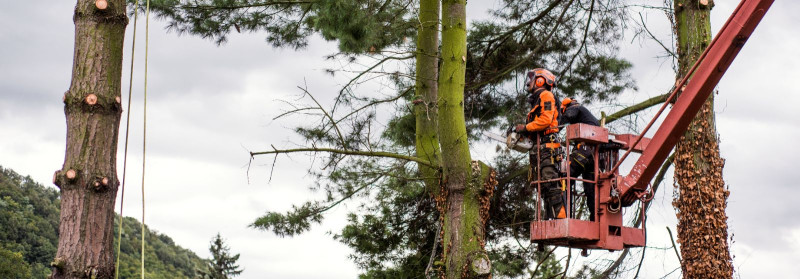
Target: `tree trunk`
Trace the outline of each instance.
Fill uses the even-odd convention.
[[[116,171],[116,156],[121,110],[120,90],[124,33],[128,21],[125,1],[119,0],[102,1],[78,0],[74,13],[75,33],[75,46],[72,79],[69,90],[64,94],[65,112],[67,123],[67,142],[64,166],[54,176],[54,183],[61,188],[61,209],[58,250],[53,264],[52,278],[114,278],[113,242],[114,206],[119,183]]]
[[[490,272],[490,263],[484,248],[485,240],[485,223],[483,205],[488,205],[487,193],[491,196],[492,182],[486,166],[478,162],[472,162],[470,157],[464,112],[464,95],[466,60],[466,0],[444,0],[442,4],[442,64],[439,76],[438,125],[444,175],[442,196],[447,198],[441,202],[444,211],[443,238],[446,278],[472,278],[487,277]]]
[[[681,245],[682,266],[684,278],[732,278],[733,270],[728,243],[726,207],[728,194],[722,176],[724,160],[720,157],[713,105],[713,93],[694,119],[676,147],[674,164],[675,170],[675,180],[679,186],[674,203],[677,210],[678,226],[678,240]],[[678,40],[679,77],[684,76],[711,41],[710,20],[709,15],[714,2],[710,0],[675,0],[676,31]]]
[[[438,50],[439,38],[438,34],[439,12],[439,0],[420,0],[419,25],[417,36],[416,71],[416,82],[414,104],[414,112],[416,123],[416,147],[417,157],[427,160],[435,165],[439,164],[440,149],[437,134],[437,110],[436,103],[438,96],[437,78],[438,66]],[[420,172],[424,179],[426,186],[432,193],[436,193],[438,189],[438,170],[420,165]]]

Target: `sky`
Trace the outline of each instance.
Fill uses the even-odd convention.
[[[284,211],[319,194],[307,190],[314,181],[307,173],[313,159],[301,155],[280,157],[271,181],[269,176],[272,157],[257,158],[248,170],[249,152],[267,150],[269,146],[290,147],[302,143],[290,128],[308,119],[271,119],[288,109],[280,100],[294,100],[301,92],[296,86],[306,86],[324,105],[329,104],[348,76],[329,77],[323,69],[339,65],[337,61],[325,61],[324,57],[334,52],[337,45],[314,37],[305,50],[274,49],[264,41],[265,34],[235,34],[221,47],[208,40],[167,32],[162,21],[151,19],[148,73],[147,148],[145,188],[146,206],[145,221],[150,228],[171,236],[176,243],[207,258],[210,239],[219,231],[234,253],[241,253],[240,264],[246,269],[239,278],[354,278],[361,271],[347,258],[351,250],[330,237],[345,224],[345,214],[358,208],[343,205],[333,209],[322,224],[295,238],[282,238],[247,226],[267,211]],[[800,112],[795,106],[800,102],[796,81],[800,76],[800,37],[797,1],[776,1],[718,86],[715,109],[722,156],[726,159],[724,178],[729,187],[728,220],[736,271],[741,278],[781,278],[800,273],[800,211],[795,204],[800,191],[796,186],[794,160],[800,156],[795,140],[800,138],[800,125],[795,124]],[[60,169],[64,159],[65,121],[61,98],[70,83],[74,37],[73,1],[13,1],[0,11],[0,153],[0,164],[49,186],[54,171]],[[674,82],[673,71],[657,43],[628,35],[620,43],[620,54],[634,64],[632,73],[639,90],[624,93],[616,101],[629,105],[666,92]],[[142,220],[142,104],[144,52],[144,22],[140,21],[138,28],[124,215]],[[679,278],[678,272],[670,273],[677,265],[665,227],[676,229],[670,180],[665,183],[648,218],[648,248],[642,272],[646,278]],[[655,36],[668,40],[671,32],[665,16],[655,11],[644,15]],[[712,13],[712,30],[717,31],[736,5],[735,1],[718,1]],[[127,95],[133,22],[127,28],[123,79],[123,100]],[[477,19],[497,3],[470,1],[467,15]],[[474,158],[488,159],[495,145],[475,144],[472,151]],[[358,89],[390,94],[391,90],[367,83]],[[595,250],[587,260],[614,256],[618,254]],[[118,171],[122,176],[122,145],[118,154]],[[612,112],[613,108],[597,106],[590,110]],[[121,135],[126,131],[122,120]]]

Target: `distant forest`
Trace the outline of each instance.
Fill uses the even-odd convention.
[[[0,166],[0,278],[46,278],[50,273],[50,264],[54,259],[57,248],[60,201],[58,190],[35,182],[28,176],[21,176],[12,170]],[[207,266],[206,261],[191,251],[177,246],[170,237],[145,228],[147,232],[145,261],[147,278],[155,279],[180,278],[199,278],[202,270]],[[140,267],[141,225],[135,218],[125,217],[123,223],[123,229],[119,272],[120,278],[141,278]],[[116,223],[114,237],[118,235]],[[116,239],[114,244],[115,256],[117,244]]]

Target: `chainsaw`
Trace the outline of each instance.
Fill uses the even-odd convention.
[[[527,137],[523,137],[521,134],[514,131],[509,131],[505,137],[501,136],[502,135],[492,133],[484,130],[483,134],[489,138],[497,141],[505,143],[508,148],[522,153],[527,153],[533,148],[533,144],[532,140]]]

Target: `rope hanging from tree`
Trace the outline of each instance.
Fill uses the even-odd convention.
[[[133,75],[135,55],[136,29],[138,18],[139,1],[136,1],[134,9],[134,24],[131,53],[131,60],[127,112],[125,141],[123,165],[123,176],[121,188],[120,209],[118,227],[117,244],[115,270],[115,279],[119,278],[119,272],[123,223],[123,210],[127,168],[127,160],[130,124],[130,117],[132,98]],[[150,9],[149,0],[146,3],[145,57],[144,80],[144,103],[143,107],[144,111],[143,120],[143,144],[142,167],[142,209],[141,232],[141,278],[144,279],[145,269],[144,263],[145,259],[145,187],[146,146],[147,108],[147,77],[149,45],[149,13]],[[102,6],[98,4],[98,9]],[[100,3],[106,1],[97,1]]]

